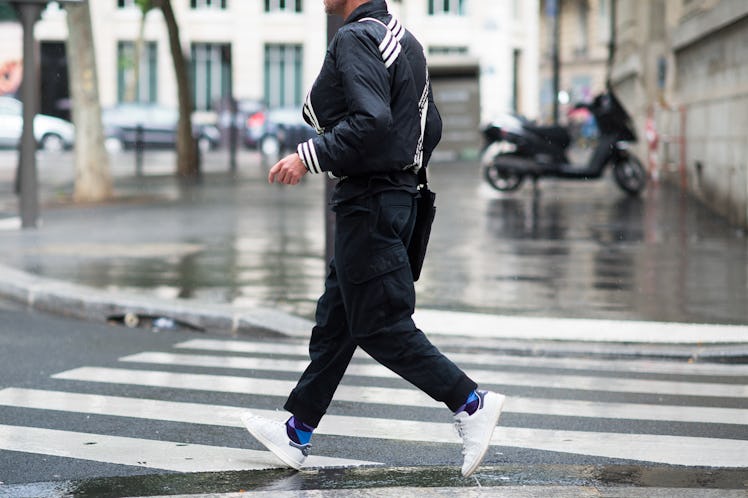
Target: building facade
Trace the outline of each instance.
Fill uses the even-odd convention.
[[[184,52],[190,56],[194,105],[197,111],[213,112],[221,100],[230,97],[263,101],[269,107],[297,106],[301,104],[319,69],[327,47],[326,18],[322,0],[172,0]],[[475,65],[480,92],[479,113],[475,122],[488,119],[501,112],[516,109],[533,116],[537,111],[537,0],[389,0],[391,10],[422,41],[430,60],[439,67]],[[102,106],[108,106],[122,101],[137,100],[176,106],[177,95],[166,30],[160,9],[149,11],[141,27],[141,13],[133,0],[99,0],[89,3],[93,22]],[[41,44],[43,52],[63,49],[67,33],[64,10],[52,2],[36,26],[35,35]],[[1,60],[21,58],[20,26],[4,21]],[[141,61],[136,72],[134,61],[139,52]],[[137,50],[139,38],[143,40],[142,49]],[[52,99],[64,100],[59,94]]]
[[[473,62],[478,65],[481,102],[481,120],[488,120],[503,112],[513,111],[532,116],[537,115],[538,73],[538,27],[537,10],[538,0],[403,0],[397,2],[390,0],[391,8],[421,41],[431,62],[436,65],[459,65]]]
[[[611,8],[612,0],[542,0],[539,7],[540,41],[540,93],[538,118],[543,122],[553,122],[553,97],[561,99],[559,118],[562,123],[565,119],[565,113],[575,102],[586,102],[605,89],[605,81],[607,76],[611,27]],[[554,38],[553,19],[557,15],[559,24],[557,42],[559,62],[561,69],[559,73],[559,95],[554,97],[553,84],[553,54]]]
[[[477,157],[481,145],[480,126],[504,113],[511,112],[534,116],[538,113],[538,37],[537,0],[402,0],[398,2],[390,0],[390,8],[421,41],[428,56],[436,100],[444,121],[444,130],[441,144],[433,157],[444,160],[469,159]]]

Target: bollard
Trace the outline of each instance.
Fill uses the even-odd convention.
[[[143,128],[142,124],[138,124],[136,128],[135,141],[135,158],[136,176],[142,176],[143,172],[143,153],[144,149],[143,132]]]
[[[236,100],[232,98],[230,102],[230,116],[229,139],[229,167],[231,173],[236,173],[237,167],[237,154],[238,132],[238,126],[237,122],[238,114],[238,104]]]
[[[238,129],[237,125],[235,121],[237,115],[233,115],[229,131],[229,164],[231,173],[235,173],[237,169],[237,151],[238,133]]]
[[[195,154],[197,178],[202,178],[202,159],[203,161],[202,151],[199,145],[199,141],[197,137],[194,137],[193,143]]]

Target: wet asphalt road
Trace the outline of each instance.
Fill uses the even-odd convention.
[[[748,237],[673,186],[650,187],[641,198],[632,198],[619,191],[610,178],[592,182],[541,181],[536,191],[530,183],[511,195],[495,192],[483,181],[477,163],[432,164],[430,181],[437,194],[437,218],[423,275],[417,286],[420,307],[527,316],[572,317],[748,324]],[[164,153],[147,155],[145,172],[157,174],[134,179],[129,154],[114,159],[118,200],[101,206],[71,206],[63,200],[70,191],[69,161],[41,156],[40,169],[45,182],[42,230],[0,231],[1,261],[30,272],[105,289],[121,289],[167,297],[196,298],[210,302],[271,306],[311,318],[324,276],[324,179],[308,177],[302,185],[293,187],[269,186],[256,156],[245,152],[240,157],[238,177],[228,176],[224,153],[214,152],[205,159],[206,176],[198,187],[179,186],[170,176],[157,175],[171,170],[171,156]],[[9,216],[16,208],[7,183],[0,186],[0,210]]]
[[[657,457],[681,451],[692,452],[695,438],[700,452],[714,452],[714,437],[731,446],[745,438],[744,425],[733,423],[680,422],[650,419],[641,413],[636,419],[596,417],[582,412],[562,416],[508,409],[502,416],[499,431],[509,434],[526,431],[526,442],[491,447],[483,467],[469,480],[459,476],[460,453],[457,443],[428,440],[434,436],[426,426],[418,440],[356,437],[335,432],[314,436],[314,455],[384,463],[383,467],[307,469],[299,473],[284,469],[267,469],[278,464],[267,455],[251,457],[250,452],[264,448],[224,415],[227,409],[278,410],[288,391],[281,389],[271,395],[220,389],[231,375],[266,382],[295,380],[297,373],[272,371],[266,364],[249,369],[228,362],[237,357],[222,353],[226,366],[163,365],[123,361],[123,356],[146,352],[175,353],[175,344],[212,337],[196,332],[158,331],[93,324],[0,304],[0,431],[0,497],[108,497],[223,493],[250,490],[274,497],[326,496],[324,490],[340,489],[340,496],[463,496],[463,490],[436,494],[435,489],[463,488],[466,496],[540,497],[620,496],[641,497],[742,496],[748,477],[744,467],[725,468],[658,463]],[[582,377],[577,387],[521,386],[499,379],[508,371],[530,376],[539,373],[569,378],[575,371],[537,357],[533,367],[502,366],[499,354],[490,364],[477,362],[492,351],[477,339],[463,338],[458,346],[436,337],[436,343],[449,355],[473,351],[475,367],[492,369],[483,375],[511,397],[534,396],[552,407],[555,400],[570,398],[592,403],[619,402],[635,408],[640,403],[681,405],[686,413],[691,406],[746,409],[744,398],[604,392],[606,383],[633,378],[646,381],[719,382],[738,390],[745,382],[744,368],[733,365],[714,366],[724,375],[657,372],[664,365],[630,358],[626,364],[635,370],[644,367],[646,372],[587,370],[584,375],[599,376],[597,390],[590,391]],[[366,417],[361,420],[389,419],[393,431],[402,421],[449,425],[451,419],[443,407],[351,402],[341,398],[332,403],[329,416]],[[179,447],[199,446],[214,450],[240,449],[248,469],[259,459],[262,470],[209,470],[214,462],[208,454],[200,458],[200,471],[175,471],[162,463],[180,463]],[[184,374],[215,375],[212,386],[182,389],[156,384],[138,384],[137,377],[157,369],[176,378]],[[586,452],[542,450],[529,440],[576,439],[596,430],[599,438]],[[402,379],[376,379],[362,374],[346,375],[342,387],[408,389]],[[128,382],[117,382],[103,374],[89,380],[58,375],[82,367],[127,369]],[[600,456],[621,454],[618,436],[631,437],[630,445],[640,445],[639,438],[651,439],[647,451],[653,461]],[[43,393],[44,404],[34,407],[9,401],[8,391]],[[156,401],[180,406],[177,418],[164,406],[165,413],[148,413],[147,404]],[[303,339],[254,340],[267,346],[305,347]],[[45,441],[29,445],[23,442],[27,430],[47,430]],[[244,361],[260,355],[279,363],[298,357],[287,353],[243,356]],[[8,426],[16,430],[23,449],[6,450],[10,440]],[[353,369],[374,363],[361,358],[354,360]],[[677,433],[686,449],[666,440]],[[128,402],[125,412],[117,412],[114,401]],[[352,491],[359,488],[382,489],[380,494]],[[70,406],[55,400],[72,395]],[[654,440],[671,449],[660,452]],[[135,446],[118,446],[126,440],[135,441]],[[82,444],[71,437],[77,433],[84,437]],[[101,449],[91,457],[85,448]],[[201,407],[208,411],[205,420],[200,418]],[[160,454],[148,449],[159,443]],[[559,486],[553,492],[543,486]],[[104,439],[116,435],[118,442]],[[619,489],[631,485],[632,492]]]
[[[621,194],[609,178],[589,183],[542,182],[537,192],[530,185],[511,195],[498,194],[483,183],[476,163],[433,165],[430,179],[438,195],[438,213],[427,265],[419,285],[419,307],[486,312],[519,316],[578,317],[748,324],[747,247],[746,235],[672,188],[650,188],[640,200]],[[310,317],[324,275],[323,188],[321,178],[310,178],[298,187],[267,186],[262,167],[250,156],[243,156],[237,179],[226,175],[217,155],[201,185],[187,188],[160,174],[133,179],[126,155],[117,174],[117,200],[100,206],[69,205],[69,158],[42,157],[40,168],[45,175],[42,229],[26,231],[0,230],[0,262],[38,274],[102,288],[249,306],[272,306]],[[91,496],[149,493],[164,490],[184,493],[196,490],[196,477],[207,493],[241,489],[305,489],[382,484],[456,486],[457,448],[404,443],[384,444],[355,448],[351,455],[366,460],[385,453],[394,465],[430,467],[379,471],[327,470],[305,475],[283,471],[126,477],[143,470],[39,456],[7,453],[20,477],[8,481],[22,484],[24,467],[37,469],[37,480],[56,481],[30,490],[62,494],[68,485]],[[176,394],[134,386],[99,385],[51,379],[49,375],[76,366],[116,366],[121,355],[149,349],[169,351],[177,336],[64,321],[13,309],[4,310],[5,340],[17,347],[11,357],[31,359],[3,374],[5,386],[58,389],[142,398],[162,396],[175,401],[278,408],[278,399],[205,393]],[[745,470],[681,468],[544,452],[518,448],[493,455],[483,477],[500,476],[503,484],[622,485],[659,485],[739,489],[745,482]],[[13,407],[4,411],[4,423],[255,448],[238,428],[206,428],[146,420],[135,423],[108,416],[81,417],[62,412],[29,414]],[[509,427],[535,426],[555,430],[589,430],[590,422],[571,418],[510,414],[502,420]],[[687,433],[740,439],[739,426],[682,424]],[[666,433],[676,423],[620,422],[615,426],[622,432]],[[0,175],[0,214],[13,215],[15,206],[5,174]],[[319,454],[337,454],[350,438],[329,436],[318,440]],[[398,408],[368,409],[362,413],[389,418]],[[166,173],[170,166],[154,162],[145,171]],[[626,402],[657,401],[637,395]],[[0,168],[7,168],[8,157],[0,153]],[[339,411],[346,414],[352,407],[342,402]],[[96,476],[124,476],[101,480],[85,478]],[[527,394],[527,388],[516,388],[514,395]],[[443,422],[442,415],[421,414]],[[536,396],[553,395],[539,388]],[[610,422],[596,419],[602,429]],[[432,465],[450,465],[449,471]]]

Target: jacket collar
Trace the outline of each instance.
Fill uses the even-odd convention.
[[[388,8],[385,0],[371,0],[357,7],[345,21],[344,24],[355,22],[365,17],[382,17],[388,15]]]

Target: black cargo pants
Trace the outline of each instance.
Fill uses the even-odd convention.
[[[306,424],[317,426],[328,406],[357,346],[376,360],[438,401],[444,402],[453,412],[459,408],[477,385],[437,349],[415,325],[411,317],[415,306],[415,290],[406,250],[414,226],[416,205],[414,195],[406,191],[392,190],[336,205],[335,256],[330,264],[324,292],[317,304],[315,325],[312,331],[309,348],[311,361],[283,407]]]

